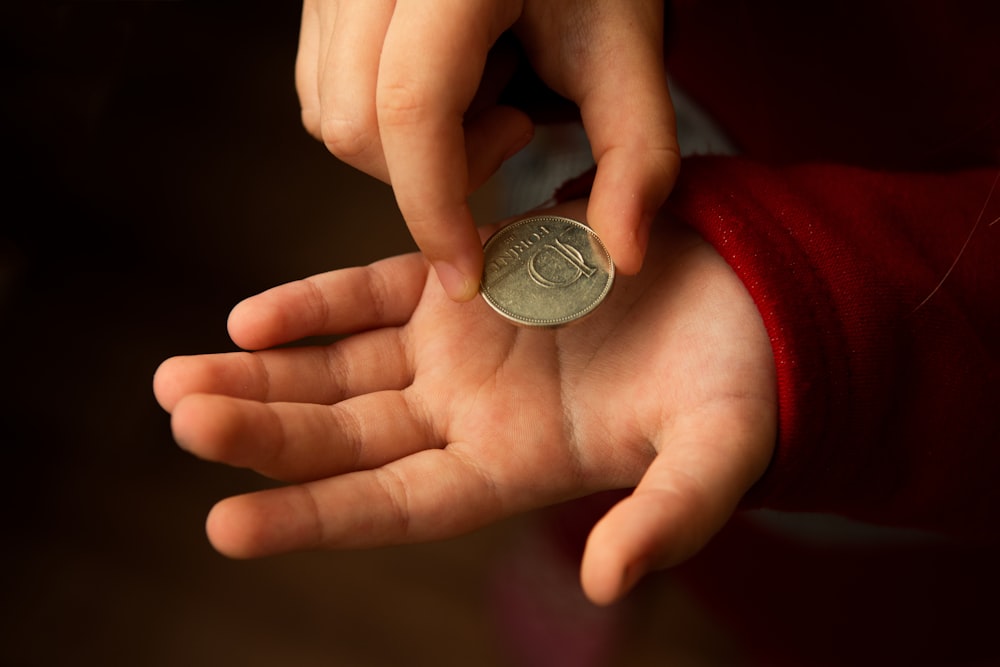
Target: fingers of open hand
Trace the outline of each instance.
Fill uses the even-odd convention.
[[[677,564],[695,554],[727,521],[743,495],[764,471],[769,460],[775,436],[774,406],[765,401],[753,401],[748,409],[726,415],[715,414],[701,417],[667,434],[660,452],[631,496],[621,501],[595,526],[588,540],[581,571],[583,587],[590,599],[598,604],[609,604],[623,596],[649,571]]]
[[[401,459],[383,467],[297,485],[229,498],[219,503],[210,514],[207,527],[210,540],[220,552],[233,557],[255,557],[303,549],[326,548],[359,548],[438,539],[457,535],[500,518],[506,512],[488,477],[465,459],[446,449],[429,449]]]
[[[378,327],[399,325],[407,321],[418,303],[425,285],[427,265],[418,254],[410,254],[389,258],[365,267],[355,267],[322,274],[276,287],[241,302],[231,312],[228,323],[230,335],[235,343],[246,349],[260,349],[298,340],[310,336],[343,334]]]
[[[252,353],[243,352],[174,357],[163,362],[154,377],[154,392],[162,407],[170,413],[183,396],[193,394],[214,394],[264,402],[284,401],[313,403],[327,405],[361,394],[388,389],[401,389],[412,380],[412,369],[397,329],[384,329],[359,334],[339,341],[331,345],[270,350]]]
[[[330,406],[299,403],[266,403],[223,396],[203,394],[190,395],[179,402],[174,410],[172,424],[175,438],[182,447],[205,459],[252,469],[272,478],[292,482],[308,481],[378,466],[437,443],[429,428],[411,408],[404,393],[397,391],[383,391],[356,397]]]

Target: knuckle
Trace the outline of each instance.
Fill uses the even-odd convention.
[[[301,122],[307,132],[315,139],[322,141],[321,116],[319,110],[314,107],[303,106],[301,109]]]
[[[367,289],[368,303],[374,319],[377,322],[384,322],[388,308],[389,296],[391,289],[386,283],[385,277],[378,271],[369,266],[366,270],[367,274],[365,284]]]
[[[389,530],[404,541],[410,533],[411,527],[411,514],[409,494],[406,484],[397,473],[384,467],[375,471],[379,486],[382,491],[385,502],[384,508],[386,512],[385,517]]]
[[[414,85],[405,83],[386,83],[379,86],[376,98],[376,105],[379,124],[383,126],[408,126],[418,124],[426,117],[431,107],[426,98]]]
[[[658,148],[652,150],[652,168],[655,174],[662,180],[671,180],[675,179],[680,168],[681,160],[680,149],[675,141],[671,144]]]
[[[302,280],[298,283],[301,287],[302,301],[304,308],[308,310],[311,317],[312,321],[324,325],[330,320],[330,305],[320,286],[316,282],[314,278],[307,278]]]
[[[345,161],[349,161],[366,153],[378,142],[378,131],[374,124],[366,121],[362,113],[353,113],[338,109],[337,113],[327,113],[322,116],[319,133],[322,141],[326,147],[332,154]]]

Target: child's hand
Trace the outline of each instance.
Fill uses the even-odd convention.
[[[170,412],[176,441],[199,457],[257,470],[291,485],[223,500],[210,514],[207,530],[217,550],[239,558],[305,549],[363,547],[437,539],[462,533],[509,515],[606,489],[638,487],[594,528],[582,565],[587,595],[600,604],[619,598],[648,570],[676,563],[695,553],[720,528],[770,460],[776,431],[775,377],[769,341],[755,307],[739,280],[714,250],[691,232],[662,219],[652,234],[649,262],[638,276],[621,278],[604,304],[584,321],[556,330],[516,328],[479,300],[461,305],[448,299],[420,254],[398,256],[366,267],[337,271],[272,289],[237,305],[230,318],[231,336],[243,348],[262,349],[315,334],[351,334],[327,346],[174,358],[163,363],[154,380],[157,399]],[[582,217],[585,203],[579,202],[554,211]]]
[[[645,250],[648,224],[673,185],[679,165],[673,115],[662,62],[662,0],[399,0],[395,2],[304,0],[296,79],[305,127],[343,161],[392,184],[401,212],[417,244],[436,268],[449,296],[460,301],[474,297],[482,267],[481,247],[465,198],[494,172],[506,157],[525,145],[532,134],[532,122],[518,110],[493,104],[484,75],[488,53],[500,34],[513,27],[541,78],[556,92],[578,104],[599,168],[589,211],[590,221],[607,245],[620,272],[632,274],[639,270]]]

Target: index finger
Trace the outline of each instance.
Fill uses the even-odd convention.
[[[489,48],[516,17],[506,2],[456,0],[428,3],[419,0],[399,1],[384,40],[376,98],[379,127],[388,173],[401,211],[418,246],[434,266],[447,293],[456,300],[468,300],[476,294],[482,266],[482,247],[467,202],[469,179],[463,123],[465,114],[479,85]]]
[[[424,287],[427,269],[423,258],[415,252],[381,260],[367,266],[341,269],[280,285],[244,300],[234,307],[229,317],[228,326],[232,340],[243,349],[264,349],[308,337],[348,334],[370,329],[400,325],[408,321],[419,301]]]

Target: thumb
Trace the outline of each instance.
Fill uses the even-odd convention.
[[[659,0],[598,0],[582,3],[569,0],[525,4],[525,11],[516,28],[537,73],[555,92],[577,104],[597,167],[586,219],[606,244],[617,268],[625,276],[639,272],[647,248],[650,225],[674,185],[681,165],[674,112],[669,92],[663,58],[663,3]]]
[[[676,135],[675,118],[664,69],[662,43],[659,33],[651,29],[638,31],[626,29],[630,25],[659,25],[654,21],[642,20],[622,10],[621,25],[612,19],[595,27],[593,57],[584,61],[579,70],[580,78],[574,92],[597,166],[597,170],[588,209],[588,220],[607,245],[618,269],[627,276],[637,273],[641,267],[648,242],[649,228],[655,215],[674,186],[680,167],[680,154]]]
[[[774,429],[766,423],[758,423],[762,428],[749,428],[745,422],[741,430],[744,436],[721,441],[713,437],[727,431],[717,425],[683,439],[673,439],[654,460],[632,495],[619,502],[595,526],[588,539],[581,568],[581,580],[585,593],[595,604],[608,605],[623,597],[648,572],[678,564],[697,553],[725,525],[745,493],[766,468],[773,447]]]

